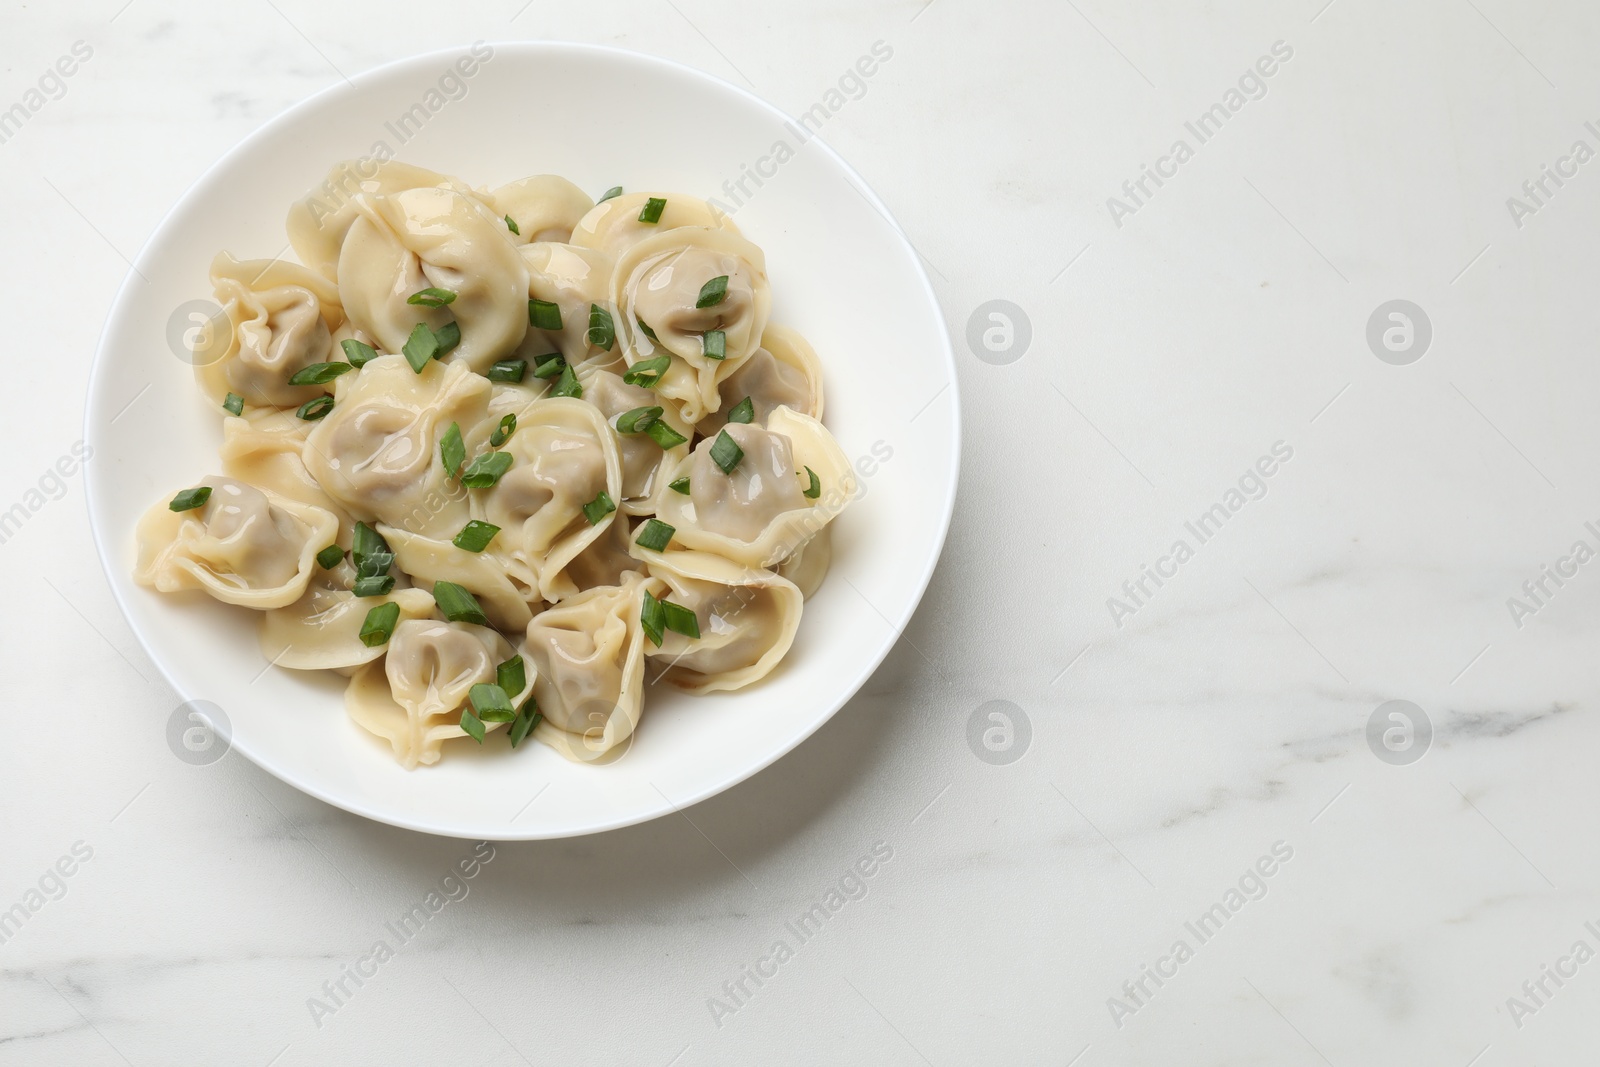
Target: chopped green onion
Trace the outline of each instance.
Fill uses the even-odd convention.
[[[701,636],[696,613],[685,606],[662,600],[661,604],[664,614],[665,629],[696,640]]]
[[[741,461],[744,455],[743,450],[725,429],[720,431],[710,450],[710,457],[724,474],[731,474]]]
[[[632,365],[623,375],[623,381],[627,384],[650,388],[655,386],[670,365],[670,356],[662,355]]]
[[[727,423],[750,424],[754,418],[754,410],[752,398],[747,396],[730,410],[727,417]]]
[[[435,287],[428,287],[418,291],[407,298],[407,304],[437,308],[453,303],[457,296],[456,291]]]
[[[353,369],[352,364],[341,362],[313,363],[294,373],[288,380],[288,384],[296,386],[317,385],[324,384]]]
[[[665,549],[676,531],[675,527],[652,517],[643,526],[636,542],[640,547],[659,552]]]
[[[174,512],[182,512],[199,508],[205,505],[212,493],[212,486],[201,486],[179,492],[169,503],[169,509]]]
[[[487,375],[489,380],[494,381],[517,383],[522,381],[525,377],[528,365],[527,360],[501,360],[492,365]]]
[[[354,338],[347,338],[341,342],[341,347],[349,363],[359,369],[371,360],[377,357],[377,352],[369,345]]]
[[[489,488],[495,485],[498,481],[512,465],[513,459],[510,454],[502,451],[481,453],[473,459],[461,476],[461,483],[470,488]]]
[[[325,394],[301,405],[296,412],[297,417],[306,421],[314,421],[325,417],[334,405],[334,397]]]
[[[374,529],[363,522],[357,522],[353,530],[351,555],[358,568],[368,557],[380,554],[392,555],[390,547],[384,538]]]
[[[640,318],[636,320],[641,331],[653,342],[660,344],[659,339],[654,330]]]
[[[816,473],[807,465],[805,468],[806,473],[809,477],[809,486],[803,492],[804,496],[811,499],[815,499],[819,497],[820,493],[820,481]]]
[[[705,358],[719,360],[725,359],[726,353],[726,341],[725,330],[713,330],[705,333],[702,338],[703,350],[702,354]]]
[[[491,683],[477,683],[469,689],[469,701],[473,710],[483,722],[510,722],[516,717],[508,695],[500,685]]]
[[[459,323],[452,321],[434,331],[436,346],[435,359],[441,359],[460,343],[461,333]]]
[[[546,379],[559,375],[566,365],[564,358],[560,353],[552,353],[539,357],[535,361],[534,377],[542,379]]]
[[[632,409],[618,416],[615,425],[618,432],[624,434],[631,434],[644,432],[662,416],[664,409],[659,406],[646,406]]]
[[[524,661],[520,655],[514,655],[512,658],[499,664],[496,673],[496,684],[509,696],[521,693],[526,687],[526,675]]]
[[[523,741],[527,735],[542,719],[542,715],[538,710],[537,703],[534,697],[530,695],[520,708],[518,714],[509,731],[509,739],[513,749]]]
[[[691,491],[691,482],[689,477],[683,476],[670,482],[668,488],[682,495],[690,495]]]
[[[665,621],[665,612],[660,601],[647,591],[643,595],[640,617],[641,627],[647,637],[658,647],[662,644]]]
[[[596,203],[601,203],[621,195],[623,191],[623,187],[619,185],[608,189],[599,199]]]
[[[369,597],[386,595],[394,589],[395,579],[392,575],[380,575],[359,578],[355,581],[352,588],[355,596],[360,597]]]
[[[504,220],[509,230],[514,234],[520,236],[520,229],[517,223],[508,214],[504,216]]]
[[[596,525],[608,515],[616,510],[616,505],[607,491],[601,490],[594,500],[582,506],[583,514],[591,526]]]
[[[517,424],[516,414],[508,413],[500,421],[496,428],[491,434],[489,441],[491,447],[499,447],[515,432]]]
[[[243,398],[236,393],[228,392],[222,405],[226,411],[235,416],[242,416],[243,406]]]
[[[563,327],[561,311],[558,304],[536,299],[529,299],[529,320],[531,325],[539,329],[552,332],[561,331]]]
[[[358,635],[366,647],[377,647],[384,644],[389,640],[398,621],[401,607],[396,603],[392,601],[372,607],[368,612]]]
[[[416,373],[420,374],[438,352],[438,339],[427,323],[416,323],[401,351],[409,364]]]
[[[486,735],[486,729],[484,723],[468,708],[463,708],[460,721],[460,727],[467,735],[473,737],[480,745],[484,742]]]
[[[338,544],[330,544],[316,554],[316,560],[319,566],[325,570],[335,568],[344,558],[344,551]]]
[[[461,466],[465,459],[465,447],[458,423],[452,422],[441,437],[440,446],[441,457],[448,475],[452,477],[458,477]]]
[[[723,275],[711,279],[702,286],[695,307],[700,310],[721,304],[725,298],[729,280],[729,276]]]
[[[639,222],[649,224],[658,224],[666,204],[666,199],[652,197],[647,200],[638,217]]]
[[[551,392],[552,397],[579,397],[583,396],[583,390],[571,366],[563,364],[560,375],[556,385]]]
[[[386,576],[395,558],[394,552],[386,551],[368,553],[358,561],[356,567],[356,575],[358,579],[373,578],[380,578]]]
[[[607,351],[612,349],[615,339],[615,328],[610,312],[596,304],[591,304],[588,330],[586,336],[588,343]]]
[[[687,438],[676,431],[663,420],[656,420],[644,432],[661,447],[664,451],[668,451],[686,442]]]
[[[441,580],[434,583],[432,594],[440,610],[449,621],[473,623],[479,625],[487,625],[488,620],[474,596],[460,585]]]
[[[501,527],[478,520],[470,520],[453,539],[452,543],[457,547],[470,552],[477,553],[482,552],[500,531]]]

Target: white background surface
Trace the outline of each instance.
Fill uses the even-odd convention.
[[[895,55],[823,133],[880,191],[926,259],[958,344],[966,433],[963,487],[944,561],[906,637],[861,695],[803,747],[753,780],[682,815],[590,839],[501,847],[470,888],[319,1028],[306,1005],[472,847],[373,825],[300,796],[237,758],[198,768],[175,759],[163,734],[173,703],[116,613],[90,544],[77,476],[0,547],[8,744],[0,752],[0,910],[19,900],[79,840],[94,854],[0,951],[0,1064],[512,1063],[1567,1064],[1592,1059],[1600,961],[1590,961],[1517,1020],[1506,1001],[1600,925],[1594,834],[1597,567],[1591,562],[1518,628],[1506,600],[1600,523],[1592,280],[1600,181],[1593,161],[1517,227],[1505,202],[1600,120],[1593,62],[1600,17],[1579,5],[1472,0],[1196,5],[921,2],[753,5],[695,0],[578,5],[305,4],[171,5],[6,6],[6,107],[80,38],[95,56],[0,152],[10,344],[2,507],[19,502],[78,437],[89,355],[127,260],[194,176],[269,115],[327,85],[400,55],[473,40],[547,36],[636,47],[702,67],[801,113],[880,38]],[[1280,39],[1295,52],[1252,101],[1119,228],[1104,205]],[[1280,440],[1294,457],[1120,629],[1105,603]],[[760,957],[879,840],[894,857],[734,1014],[715,1021],[707,1001]],[[1159,956],[1280,840],[1294,856],[1118,1028],[1106,1003]],[[1414,700],[1436,728],[1430,752],[1409,767],[1379,761],[1363,735],[1375,706]],[[1425,308],[1435,336],[1420,362],[1391,367],[1367,348],[1367,317],[1396,297]],[[990,299],[1012,300],[1031,321],[1032,344],[1014,363],[991,366],[965,348],[968,316]],[[995,767],[968,747],[968,717],[988,700],[1013,701],[1032,724],[1023,758]],[[583,121],[530,107],[511,137]],[[871,300],[871,280],[844,273],[840,298]]]

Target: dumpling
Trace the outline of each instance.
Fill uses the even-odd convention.
[[[641,240],[668,229],[683,227],[718,228],[737,234],[739,230],[728,215],[703,200],[683,194],[655,194],[641,192],[620,195],[596,205],[574,227],[571,243],[617,257]],[[665,200],[660,219],[655,223],[645,223],[638,218],[652,197]]]
[[[257,636],[263,653],[273,665],[300,670],[330,669],[345,672],[383,656],[386,646],[368,647],[358,636],[370,610],[390,601],[399,606],[400,620],[425,619],[433,614],[435,603],[428,591],[416,588],[398,588],[381,597],[360,597],[335,583],[314,578],[305,594],[289,606],[264,612]]]
[[[230,416],[223,420],[223,439],[219,450],[223,473],[231,478],[331,512],[340,520],[340,545],[349,548],[349,532],[353,524],[348,515],[322,488],[307,468],[302,458],[307,437],[316,423],[298,418],[294,412],[256,409],[241,417]]]
[[[624,573],[644,571],[644,564],[630,554],[631,530],[628,522],[619,517],[609,525],[606,531],[575,556],[563,571],[563,578],[571,584],[574,592],[586,590],[599,586],[612,586],[621,584]]]
[[[614,340],[608,349],[592,344],[589,338],[591,311],[597,305],[609,309],[609,284],[613,262],[603,253],[569,244],[538,242],[522,246],[519,252],[528,273],[528,298],[555,305],[561,328],[545,328],[531,321],[516,358],[528,360],[530,368],[550,353],[560,353],[573,367],[592,360],[603,364],[621,361],[620,343]]]
[[[385,195],[416,188],[452,189],[463,194],[471,193],[467,185],[457,179],[400,161],[390,160],[357,159],[338,162],[333,166],[324,182],[310,190],[305,197],[291,205],[286,222],[289,241],[300,261],[329,281],[337,282],[337,267],[342,246],[350,228],[359,216],[356,197]]]
[[[430,620],[409,620],[398,623],[387,645],[385,658],[359,669],[346,689],[346,710],[358,725],[391,743],[396,759],[407,769],[438,762],[444,740],[466,736],[459,722],[473,685],[495,683],[497,667],[518,653],[493,629],[465,623]],[[519,707],[533,689],[534,670],[524,667],[527,683],[521,692],[509,695],[513,707]],[[504,723],[485,722],[486,732],[498,730]]]
[[[696,431],[705,436],[713,436],[726,424],[728,411],[747,397],[751,400],[756,424],[763,426],[772,411],[781,405],[819,420],[823,417],[823,396],[820,364],[813,349],[798,332],[785,327],[769,325],[762,337],[761,347],[719,384],[720,407],[697,423]]]
[[[537,675],[533,690],[544,718],[534,729],[534,736],[573,761],[591,762],[613,753],[635,733],[642,707],[645,636],[639,623],[644,592],[659,595],[666,586],[660,580],[628,572],[618,586],[598,587],[579,593],[535,616],[527,628],[526,657]]]
[[[222,476],[211,476],[198,483],[213,490],[203,506],[182,512],[172,512],[166,500],[155,505],[142,517],[137,530],[138,559],[135,580],[163,592],[200,589],[222,602],[263,610],[282,607],[296,601],[305,591],[316,567],[315,554],[333,542],[338,532],[338,519],[331,513]]]
[[[568,242],[574,228],[595,205],[588,195],[567,179],[553,175],[535,175],[504,185],[486,194],[485,199],[494,210],[516,223],[519,233],[512,234],[512,242],[519,244],[550,241]]]
[[[858,484],[850,464],[829,432],[816,420],[781,407],[772,412],[765,428],[751,424],[729,424],[723,430],[744,453],[730,473],[724,473],[710,453],[719,437],[704,439],[670,476],[690,478],[689,496],[670,491],[658,497],[660,519],[675,527],[677,540],[686,547],[714,553],[749,567],[771,567],[796,552],[855,498]],[[806,467],[818,476],[818,493],[814,499],[803,495],[811,482]]]
[[[516,430],[500,450],[512,456],[512,465],[491,488],[472,491],[471,516],[501,528],[494,546],[513,576],[553,603],[577,589],[562,573],[569,562],[604,533],[617,516],[613,509],[591,523],[583,510],[605,493],[614,506],[621,493],[621,467],[611,431],[595,407],[576,398],[549,398],[534,402],[519,418]]]
[[[442,358],[448,362],[461,362],[484,374],[494,362],[511,354],[522,341],[527,329],[527,272],[503,222],[474,198],[450,188],[415,188],[356,200],[361,217],[353,222],[342,245],[337,266],[340,298],[353,326],[374,338],[379,350],[399,353],[419,321],[436,330],[453,320],[460,327],[459,343]],[[409,296],[432,286],[457,294],[448,306],[435,308],[407,303]]]
[[[519,631],[526,627],[532,616],[526,593],[508,576],[505,562],[496,544],[484,551],[475,553],[459,548],[448,539],[436,540],[380,524],[378,530],[395,553],[395,560],[400,569],[421,585],[430,588],[441,579],[459,585],[475,595],[489,620],[497,629]],[[537,603],[537,592],[531,594]]]
[[[700,636],[692,638],[671,630],[664,631],[660,648],[647,647],[646,655],[665,663],[661,679],[692,693],[737,690],[769,675],[790,648],[802,614],[803,594],[792,582],[770,571],[744,567],[722,557],[704,552],[672,550],[657,552],[634,545],[633,552],[647,564],[648,574],[666,583],[667,591],[657,597],[694,611]]]
[[[658,397],[652,390],[628,384],[615,372],[586,366],[577,375],[584,389],[583,398],[599,409],[611,429],[619,452],[622,479],[621,494],[615,499],[623,513],[631,515],[649,514],[655,510],[655,500],[666,487],[666,474],[687,456],[694,430],[679,414],[677,405],[669,399]],[[656,440],[645,432],[623,433],[617,429],[617,416],[642,407],[662,407],[660,419],[684,440],[679,444],[665,451]]]
[[[345,319],[337,290],[305,267],[282,260],[239,261],[222,252],[214,260],[210,271],[215,294],[230,323],[231,335],[221,353],[213,359],[214,349],[196,353],[196,376],[203,390],[219,405],[230,391],[240,396],[249,405],[296,407],[320,394],[319,386],[290,386],[288,378],[308,365],[329,360],[333,342],[332,333]]]
[[[777,565],[777,572],[797,586],[808,601],[820,588],[828,573],[832,558],[832,525],[824,527],[806,541],[792,554]]]
[[[357,518],[378,521],[432,538],[452,538],[468,519],[467,491],[446,472],[439,448],[440,439],[453,421],[464,430],[483,424],[488,408],[490,383],[463,365],[430,361],[418,375],[401,355],[385,355],[369,361],[361,370],[335,379],[335,406],[308,435],[302,459],[322,489]]]
[[[622,320],[617,327],[627,333],[630,364],[665,353],[673,359],[655,388],[659,395],[679,401],[685,418],[695,423],[720,405],[719,387],[757,348],[767,323],[771,300],[763,253],[758,247],[731,231],[686,227],[657,233],[638,242],[619,258],[612,276],[611,296]],[[721,331],[723,358],[705,355],[707,333]],[[725,292],[712,303],[704,288],[725,277]]]

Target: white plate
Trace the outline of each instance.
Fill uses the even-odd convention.
[[[140,642],[180,695],[220,705],[231,723],[233,748],[285,782],[351,812],[402,827],[463,838],[528,839],[584,834],[641,822],[714,795],[767,766],[811,734],[856,692],[888,652],[923,594],[945,537],[958,477],[959,418],[953,357],[940,309],[914,252],[871,190],[838,156],[774,108],[734,86],[667,61],[612,49],[548,43],[496,44],[468,79],[446,76],[466,48],[401,60],[317,95],[275,119],[231,151],[187,192],[152,236],[114,304],[99,348],[89,389],[86,436],[95,458],[86,468],[90,520],[112,587]],[[492,186],[532,173],[563,174],[594,194],[613,185],[719,197],[767,257],[774,298],[772,320],[798,328],[816,346],[825,367],[826,422],[863,472],[864,495],[836,522],[834,570],[805,611],[798,639],[780,672],[748,691],[702,697],[650,690],[637,741],[620,762],[598,767],[573,765],[540,744],[450,742],[439,765],[408,772],[345,715],[338,676],[268,668],[256,642],[254,613],[196,596],[162,596],[132,582],[133,527],[145,508],[216,470],[221,414],[203,399],[170,334],[187,326],[179,306],[211,296],[206,267],[220,248],[247,259],[285,252],[284,214],[337,160],[372,154],[380,140],[401,159]],[[738,204],[723,185],[756,168],[771,174],[759,188],[748,178]],[[442,102],[423,124],[400,128],[403,116]],[[779,140],[794,152],[781,166],[772,159]]]

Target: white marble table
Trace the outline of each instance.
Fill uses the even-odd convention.
[[[1215,5],[890,0],[758,6],[718,0],[630,0],[624,3],[97,3],[23,6],[11,0],[0,108],[19,102],[0,148],[8,325],[0,643],[8,689],[0,761],[0,952],[0,1064],[878,1064],[1515,1065],[1593,1063],[1600,998],[1596,642],[1600,637],[1600,432],[1594,286],[1600,217],[1600,13],[1578,2],[1304,0]],[[944,561],[907,636],[861,695],[801,749],[749,782],[678,817],[588,839],[495,848],[474,879],[382,965],[359,962],[474,846],[373,825],[301,796],[235,756],[201,767],[175,759],[163,732],[174,702],[115,609],[91,547],[76,456],[88,362],[114,289],[166,208],[213,159],[283,106],[390,59],[447,44],[531,37],[604,42],[666,55],[748,86],[793,114],[827,103],[825,137],[878,188],[926,259],[957,342],[966,431],[963,486]],[[861,88],[839,78],[880,40],[894,55]],[[833,891],[851,896],[800,935],[790,924]]]

